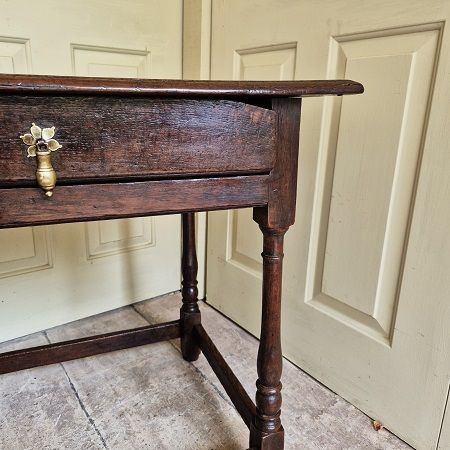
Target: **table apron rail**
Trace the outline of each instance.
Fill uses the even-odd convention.
[[[10,188],[0,189],[0,228],[108,219],[164,214],[170,214],[189,211],[200,211],[257,206],[262,206],[268,203],[269,175],[252,175],[247,176],[216,178],[204,178],[135,182],[57,186],[53,197],[47,198],[40,188]]]

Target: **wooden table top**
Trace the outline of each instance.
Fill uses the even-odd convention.
[[[175,80],[161,80],[118,78],[44,76],[40,75],[18,75],[0,74],[0,93],[6,94],[23,95],[108,95],[151,97],[188,97],[227,98],[234,99],[238,97],[304,97],[330,95],[360,94],[365,90],[360,83],[349,80],[315,80],[293,81],[197,81]]]
[[[0,120],[2,124],[2,141],[0,148],[0,228],[186,212],[247,207],[253,207],[267,216],[256,221],[285,229],[294,221],[301,97],[312,96],[357,94],[363,92],[363,85],[347,80],[261,82],[233,81],[196,81],[65,77],[0,74]],[[32,127],[56,131],[55,137],[63,149],[54,154],[46,146],[44,139],[30,134]],[[45,150],[37,152],[37,138]],[[28,143],[18,136],[28,133]]]

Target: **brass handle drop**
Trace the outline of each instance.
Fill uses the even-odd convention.
[[[29,157],[36,157],[37,159],[36,179],[38,184],[45,192],[46,196],[51,197],[56,183],[56,173],[51,162],[51,153],[62,147],[53,137],[55,133],[55,127],[46,128],[42,129],[33,122],[30,131],[31,132],[20,136],[23,142],[28,145],[27,156]]]

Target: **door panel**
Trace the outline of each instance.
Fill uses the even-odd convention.
[[[262,248],[262,235],[257,224],[252,219],[252,209],[239,209],[241,210],[217,211],[208,213],[207,282],[207,297],[209,302],[239,323],[245,324],[253,333],[259,334],[260,303],[258,301],[262,277],[262,261],[260,256]],[[296,44],[288,43],[283,44],[245,48],[233,52],[233,80],[294,80],[296,57]],[[247,302],[244,298],[246,292],[251,292],[251,301]],[[227,286],[226,290],[220,287]]]
[[[133,78],[149,78],[150,70],[151,55],[148,50],[128,49],[75,44],[71,44],[72,60],[75,75],[82,76],[112,77]]]
[[[167,216],[16,229],[0,231],[0,340],[5,340],[57,325],[175,290],[179,288],[180,229],[178,216]],[[0,0],[0,72],[143,78],[181,78],[182,1],[175,1],[166,6],[156,1],[135,3],[131,10],[127,2],[89,2],[85,0],[77,2],[45,0],[35,9],[26,1],[9,2]],[[44,31],[38,26],[33,27],[24,17],[30,18],[35,23],[45,23]]]
[[[365,80],[365,93],[361,102],[355,97],[348,99],[327,99],[324,106],[324,119],[319,156],[317,189],[314,201],[310,257],[306,277],[306,301],[312,306],[348,325],[387,345],[391,345],[391,332],[395,324],[397,294],[414,191],[415,176],[420,169],[419,155],[422,151],[422,138],[427,125],[427,116],[440,32],[440,24],[423,27],[403,28],[364,35],[346,35],[343,41],[338,37],[332,37],[327,77]]]
[[[450,172],[449,135],[450,112],[449,31],[442,26],[449,16],[450,1],[438,0],[427,2],[398,0],[394,2],[361,6],[359,1],[345,0],[334,2],[270,1],[261,9],[256,1],[242,3],[235,0],[213,2],[210,77],[217,79],[351,78],[366,85],[363,96],[303,100],[300,139],[299,175],[296,223],[286,235],[283,283],[283,353],[295,363],[417,448],[435,449],[445,408],[450,370],[450,310],[448,303],[450,288],[450,246],[447,234],[450,217],[448,176]],[[217,212],[209,214],[207,300],[254,334],[259,334],[261,274],[257,256],[261,249],[261,235],[247,212]]]
[[[156,246],[155,235],[155,228],[154,217],[148,218],[139,218],[89,222],[85,224],[85,228],[87,251],[88,259],[98,258],[129,251]]]
[[[0,73],[21,73],[25,74],[30,73],[31,63],[31,59],[30,44],[28,39],[0,36]]]
[[[0,278],[8,277],[45,269],[51,269],[53,266],[52,256],[53,252],[51,245],[51,240],[48,231],[45,227],[28,227],[26,228],[12,229],[2,230],[0,234],[1,249],[0,260]]]

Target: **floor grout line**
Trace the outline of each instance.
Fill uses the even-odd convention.
[[[221,392],[217,385],[204,374],[198,367],[193,364],[193,362],[187,362],[202,379],[208,383],[219,396],[237,412],[237,410],[234,405],[228,397]],[[168,342],[177,350],[177,352],[181,354],[181,353],[178,347],[171,341]]]
[[[141,317],[150,325],[155,325],[156,323],[152,321],[151,321],[144,315],[135,307],[135,304],[130,304],[129,306]]]
[[[81,409],[85,415],[93,429],[98,436],[102,444],[104,449],[109,449],[105,439],[102,435],[100,431],[97,427],[94,420],[91,416],[87,410],[85,405],[80,396],[67,371],[63,363],[59,363],[67,379],[71,389]],[[48,343],[51,344],[51,342],[49,338],[46,329],[43,333]]]

